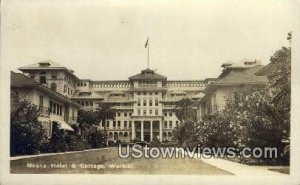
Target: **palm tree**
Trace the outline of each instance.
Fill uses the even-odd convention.
[[[104,125],[104,138],[106,145],[108,145],[107,132],[107,123],[106,125],[107,120],[112,119],[114,120],[115,118],[116,112],[112,105],[108,103],[102,102],[100,104],[99,102],[99,107],[97,107],[96,114],[97,114],[97,118],[99,122],[101,121]]]

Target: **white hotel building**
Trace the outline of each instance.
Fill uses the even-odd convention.
[[[150,69],[145,69],[138,74],[130,77],[128,80],[118,81],[102,81],[84,80],[80,79],[74,75],[73,71],[51,61],[47,61],[19,68],[23,72],[28,74],[31,78],[40,83],[44,84],[52,90],[57,92],[75,101],[82,106],[81,108],[87,110],[95,110],[98,106],[100,102],[110,103],[117,111],[116,116],[114,120],[110,120],[106,123],[99,123],[99,129],[104,130],[104,124],[107,124],[108,140],[115,140],[128,141],[132,139],[139,139],[143,141],[153,141],[155,138],[161,141],[172,140],[173,137],[172,132],[176,125],[180,124],[174,112],[175,102],[185,97],[198,101],[203,95],[203,91],[209,83],[216,79],[196,80],[187,80],[169,81],[166,77],[159,74]]]

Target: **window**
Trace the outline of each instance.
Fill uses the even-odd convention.
[[[60,105],[60,114],[62,117],[62,105]],[[72,112],[72,119],[74,119],[74,109]]]
[[[169,112],[169,116],[171,117],[172,116],[172,112]]]
[[[46,84],[46,76],[40,76],[40,83],[42,84]]]
[[[145,92],[143,92],[143,95],[147,95],[147,93]]]
[[[127,117],[127,113],[124,113],[124,117]]]
[[[64,89],[63,92],[66,93],[67,93],[67,85],[64,85]]]
[[[51,90],[56,92],[57,91],[57,87],[56,83],[52,83],[50,88]]]
[[[117,123],[117,127],[119,127],[120,129],[121,121],[118,121]]]
[[[56,114],[59,115],[60,113],[59,107],[60,109],[60,107],[57,103],[56,105]]]
[[[149,114],[152,115],[153,111],[151,110],[149,110]]]
[[[57,103],[56,106],[56,115],[60,115],[60,107]]]
[[[158,92],[155,92],[155,95],[158,95]]]
[[[56,103],[53,103],[52,109],[52,113],[55,114],[56,114]]]
[[[172,121],[169,121],[169,128],[172,128]]]
[[[164,123],[164,127],[167,128],[168,126],[168,122],[166,120]]]
[[[129,128],[131,128],[131,123],[133,122],[129,121]]]
[[[120,111],[119,113],[118,111],[117,116],[120,117],[121,115]]]
[[[155,87],[157,85],[156,81],[149,80],[147,81],[140,81],[139,84],[140,87]]]
[[[138,92],[137,95],[140,95],[142,93]]]
[[[167,117],[167,112],[166,113],[165,111],[164,116]]]
[[[145,98],[143,101],[143,106],[146,106],[147,104],[147,102]]]
[[[154,100],[150,99],[149,102],[149,106],[152,106],[152,101]]]
[[[127,128],[127,121],[124,121],[124,128]]]
[[[156,108],[155,113],[156,117],[158,114],[158,110]]]
[[[115,129],[116,125],[116,121],[113,121],[113,126]]]
[[[155,102],[155,106],[158,106],[158,100],[156,98]]]
[[[52,72],[51,75],[52,79],[57,79],[57,73],[56,72]]]
[[[143,110],[143,115],[146,116],[147,111],[145,110]]]
[[[137,111],[138,116],[139,115],[141,114],[141,110],[139,108]]]
[[[44,98],[41,94],[39,97],[39,106],[42,107],[44,106]]]
[[[141,102],[139,98],[138,101],[137,106],[140,106],[141,104]]]
[[[50,103],[49,108],[49,110],[52,114],[52,109],[53,105],[52,101],[49,101],[49,105]]]
[[[109,121],[108,120],[106,124],[108,124],[105,126],[109,127]]]

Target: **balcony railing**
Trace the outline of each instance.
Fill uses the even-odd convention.
[[[123,109],[133,109],[133,106],[113,106],[113,108],[118,110]]]
[[[163,105],[163,109],[174,109],[175,107],[175,105]]]

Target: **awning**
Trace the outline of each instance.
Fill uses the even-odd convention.
[[[74,129],[68,124],[64,121],[63,120],[51,119],[51,121],[56,122],[57,122],[57,123],[59,127],[59,129],[67,130],[72,131],[74,131]]]
[[[67,130],[72,131],[73,131],[75,130],[64,121],[60,120],[59,122],[58,120],[59,125],[59,129]]]

